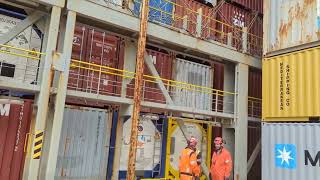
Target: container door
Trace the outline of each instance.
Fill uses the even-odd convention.
[[[27,102],[19,101],[19,104],[0,104],[0,166],[0,179],[7,180],[18,180],[22,178],[22,174],[24,161],[25,157],[25,141],[26,136],[29,131],[32,110],[31,109],[31,102]]]
[[[110,136],[112,119],[112,112],[98,109],[77,107],[67,106],[65,109],[64,116],[63,127],[59,144],[59,152],[56,173],[56,177],[70,179],[68,178],[85,179],[106,179],[108,160]]]

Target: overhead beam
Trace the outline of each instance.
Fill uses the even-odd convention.
[[[20,90],[26,92],[30,92],[35,93],[40,91],[40,86],[38,85],[29,84],[18,81],[13,80],[10,78],[0,77],[0,88],[5,89],[15,90],[20,91]]]
[[[167,110],[167,111],[178,112],[186,113],[198,115],[202,115],[210,117],[219,117],[227,119],[233,119],[234,115],[233,114],[217,112],[204,110],[200,110],[195,108],[186,107],[171,105],[152,102],[141,101],[141,105],[144,107]],[[116,104],[126,104],[131,105],[133,104],[133,100],[128,98],[112,96],[100,95],[89,93],[71,90],[67,90],[67,95],[68,97],[79,98],[83,98],[87,100],[97,101],[98,100],[102,102],[104,102]]]
[[[22,32],[33,24],[45,15],[45,13],[40,11],[35,11],[31,14],[25,19],[20,22],[13,28],[9,31],[1,36],[0,37],[0,44],[5,44],[7,43]]]
[[[31,1],[39,3],[46,5],[55,6],[62,8],[65,6],[65,0],[31,0]],[[28,1],[30,0],[25,0]]]
[[[261,150],[261,139],[260,139],[257,144],[255,148],[248,161],[247,169],[247,173],[249,173],[255,161],[258,156],[258,155]]]
[[[172,99],[168,92],[168,91],[165,87],[163,82],[160,78],[159,74],[154,65],[151,58],[148,54],[149,53],[145,52],[144,59],[146,64],[150,71],[152,75],[152,76],[156,77],[157,86],[159,87],[163,94],[165,98],[167,103],[172,105],[174,104]]]
[[[181,47],[190,49],[197,52],[218,57],[233,62],[245,64],[249,66],[255,67],[261,69],[261,59],[239,52],[238,51],[220,43],[215,42],[211,42],[199,39],[172,29],[149,22],[147,36],[160,42],[164,42]],[[139,32],[139,19],[131,15],[108,8],[85,0],[68,0],[67,8],[76,12],[81,16],[91,18],[111,26],[116,27],[133,32]]]

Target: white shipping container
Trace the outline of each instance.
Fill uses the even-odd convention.
[[[303,180],[301,179],[310,180],[320,180],[320,123],[262,123],[262,180]]]
[[[83,108],[71,106],[66,106],[64,113],[64,117],[61,135],[59,145],[59,152],[56,171],[56,179],[106,179],[108,161],[110,137],[112,120],[112,111],[90,108]]]
[[[14,80],[19,81],[25,82],[29,84],[37,81],[37,77],[38,67],[39,61],[32,59],[4,53],[0,52],[0,74],[1,78],[8,78],[9,81],[12,77]],[[30,26],[18,35],[13,39],[6,44],[15,47],[29,50],[40,51],[41,47],[42,39],[36,31]],[[0,38],[4,34],[8,32],[16,26],[21,20],[16,18],[11,17],[0,14]],[[36,55],[22,51],[11,48],[5,47],[0,46],[1,51],[6,51],[12,53],[21,54],[31,56],[36,56]]]
[[[212,67],[193,62],[177,58],[174,63],[173,72],[173,79],[176,81],[183,82],[196,85],[205,87],[212,88],[213,84],[213,69]],[[175,105],[195,108],[203,110],[207,110],[211,111],[212,107],[212,96],[209,92],[203,92],[209,90],[191,87],[193,90],[188,89],[184,89],[179,87],[174,87],[173,89],[172,98],[175,104]],[[188,87],[188,86],[177,84],[177,86]]]
[[[313,42],[318,41],[320,38],[319,30],[320,26],[320,0],[264,0],[264,46],[264,54],[279,50]]]

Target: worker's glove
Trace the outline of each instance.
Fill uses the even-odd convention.
[[[224,180],[230,180],[230,178],[229,177],[225,177]]]

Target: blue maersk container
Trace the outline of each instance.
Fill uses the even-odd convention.
[[[174,15],[173,11],[174,5],[174,1],[166,0],[150,0],[149,3],[149,21],[156,22],[169,25],[172,25],[173,21],[173,17]],[[138,16],[140,15],[140,11],[142,3],[141,2],[143,1],[139,0],[134,0],[134,14]]]

